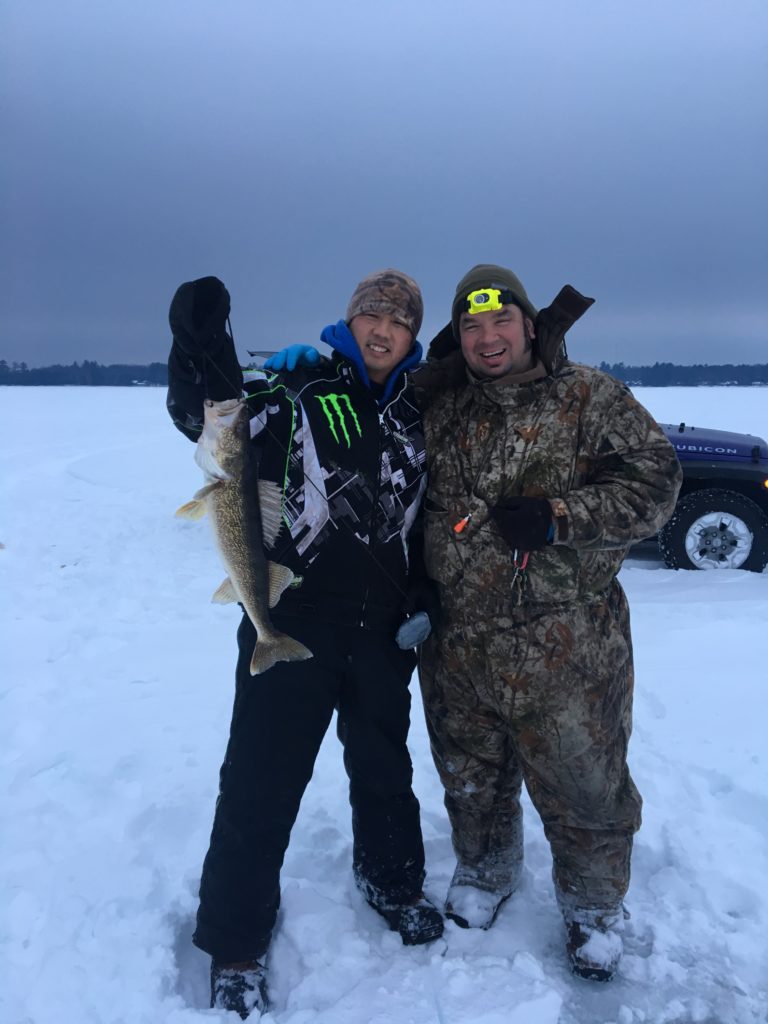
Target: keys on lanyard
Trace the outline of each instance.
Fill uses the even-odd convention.
[[[522,602],[523,591],[525,580],[525,574],[529,558],[529,551],[522,552],[514,548],[512,559],[513,573],[511,585],[512,597],[512,602],[513,606],[519,606]]]

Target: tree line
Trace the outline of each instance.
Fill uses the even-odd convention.
[[[747,386],[752,385],[768,385],[768,364],[737,364],[709,365],[705,364],[683,365],[656,362],[651,366],[626,365],[622,362],[611,364],[601,362],[599,368],[631,386],[684,386],[729,385]]]
[[[115,364],[103,365],[93,361],[74,362],[68,366],[59,364],[35,368],[29,368],[25,362],[8,363],[4,360],[0,360],[0,385],[71,385],[114,386],[167,385],[167,364],[158,362],[145,365]]]
[[[8,362],[0,359],[0,385],[82,385],[105,386],[167,386],[167,367],[165,363],[155,362],[145,365],[116,364],[104,365],[88,360],[71,364],[29,368],[25,362]],[[681,365],[657,362],[650,366],[627,365],[622,362],[611,364],[601,361],[599,368],[631,386],[674,386],[731,385],[747,386],[755,384],[768,385],[768,364]]]

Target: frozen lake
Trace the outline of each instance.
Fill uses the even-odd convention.
[[[207,1008],[207,958],[190,946],[200,868],[207,844],[231,705],[238,609],[209,604],[222,575],[207,526],[175,520],[173,513],[201,484],[191,444],[173,429],[164,408],[164,389],[0,388],[6,434],[1,453],[0,562],[4,611],[0,652],[1,742],[3,818],[0,1019],[11,1024],[201,1024],[228,1018]],[[283,908],[271,955],[272,1012],[264,1021],[291,1024],[758,1024],[768,1007],[768,783],[766,750],[768,574],[671,572],[652,556],[630,558],[621,574],[632,608],[637,680],[631,768],[645,802],[643,827],[636,840],[625,960],[615,981],[604,988],[572,978],[564,960],[562,927],[551,889],[549,853],[538,818],[527,804],[525,882],[489,932],[464,932],[449,923],[440,946],[406,949],[365,904],[352,883],[350,817],[340,751],[332,731],[326,739],[292,839],[283,874]],[[638,389],[634,391],[658,419],[768,435],[768,388]],[[428,857],[427,892],[441,904],[453,867],[449,833],[414,680],[412,747]]]

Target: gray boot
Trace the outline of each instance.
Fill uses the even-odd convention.
[[[487,929],[491,927],[503,904],[514,892],[519,884],[522,871],[522,856],[513,859],[505,858],[503,870],[480,871],[458,863],[446,898],[446,916],[461,927]]]
[[[572,972],[579,977],[608,983],[613,977],[623,956],[623,940],[624,916],[621,908],[610,910],[583,910],[569,909],[564,915],[567,934],[566,948]]]

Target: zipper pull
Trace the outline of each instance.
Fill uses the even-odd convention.
[[[522,603],[524,587],[526,582],[526,571],[529,558],[529,552],[522,552],[522,559],[518,558],[520,552],[515,548],[512,558],[513,573],[511,583],[511,592],[512,606],[517,607]]]
[[[460,535],[465,529],[469,523],[472,518],[472,512],[460,520],[453,528],[453,530],[456,535]]]

